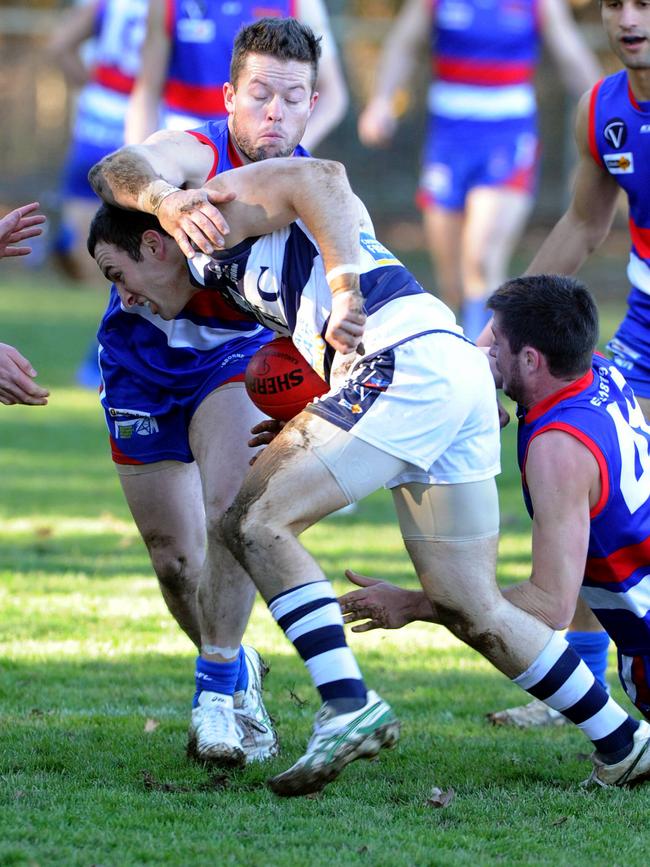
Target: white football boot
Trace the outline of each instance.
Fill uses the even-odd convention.
[[[629,755],[619,762],[614,764],[607,764],[598,759],[594,753],[591,758],[594,766],[591,775],[582,785],[588,786],[594,784],[604,787],[633,787],[645,781],[650,779],[650,724],[642,720],[633,738],[633,748]]]
[[[262,696],[263,682],[269,670],[259,653],[252,647],[243,645],[249,680],[247,688],[234,693],[234,710],[243,748],[247,762],[264,761],[277,755],[279,748],[278,737],[270,716],[265,707]]]
[[[245,764],[246,758],[234,708],[226,701],[227,697],[215,692],[203,691],[198,696],[198,704],[193,710],[188,735],[188,755],[198,761],[221,767],[239,767]]]
[[[304,755],[288,770],[268,780],[268,785],[276,794],[284,796],[298,796],[318,792],[338,776],[347,764],[359,758],[373,759],[383,748],[394,748],[399,738],[400,724],[389,705],[373,691],[368,691],[366,704],[357,711],[335,715],[327,705],[323,705],[316,716],[313,733]]]

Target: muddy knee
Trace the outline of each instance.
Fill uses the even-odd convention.
[[[152,535],[144,538],[155,573],[162,587],[175,595],[182,595],[195,592],[198,582],[202,562],[194,556],[186,552],[179,551],[171,538],[158,535]]]

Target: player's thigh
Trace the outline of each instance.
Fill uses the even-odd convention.
[[[199,472],[196,463],[187,463],[168,460],[134,467],[116,465],[124,494],[138,529],[152,556],[161,555],[165,551],[169,557],[181,558],[199,567],[202,561],[205,542],[205,517]]]
[[[357,438],[347,431],[309,412],[303,412],[294,419],[259,457],[245,480],[235,505],[236,511],[271,526],[277,523],[299,532],[334,511],[365,496],[380,487],[406,467],[405,462]]]
[[[402,536],[419,578],[429,598],[443,609],[477,611],[494,603],[500,596],[495,579],[499,516],[498,496],[494,477],[475,482],[447,485],[406,484],[392,490]]]
[[[208,394],[193,414],[189,428],[189,443],[199,468],[206,510],[211,520],[222,513],[230,504],[239,490],[248,471],[251,458],[256,452],[247,445],[251,428],[266,417],[250,402],[243,382],[225,384]]]
[[[463,256],[469,260],[485,261],[491,259],[500,262],[509,259],[513,249],[520,238],[533,205],[533,198],[530,192],[504,186],[477,186],[470,190],[467,194],[463,244]]]

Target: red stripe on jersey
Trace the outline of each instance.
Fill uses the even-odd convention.
[[[187,132],[203,144],[209,146],[213,151],[214,156],[213,163],[206,179],[209,180],[215,176],[219,157],[219,153],[215,144],[206,136],[198,131],[188,130]]]
[[[588,123],[588,143],[589,149],[593,158],[598,165],[602,167],[604,165],[596,143],[596,136],[595,121],[597,96],[604,79],[599,80],[592,89],[590,99]]]
[[[277,7],[257,6],[252,9],[253,18],[274,17],[283,17],[283,10]]]
[[[243,166],[243,159],[235,148],[233,140],[229,134],[228,139],[228,143],[227,147],[229,160],[233,168],[239,167]]]
[[[565,399],[575,396],[592,384],[594,377],[593,370],[590,369],[584,376],[565,387],[555,392],[548,397],[536,404],[527,411],[524,421],[528,424],[537,420],[550,409]]]
[[[478,61],[469,59],[449,58],[439,58],[433,58],[432,63],[434,75],[439,79],[459,83],[496,86],[526,83],[532,80],[534,73],[534,64],[525,62]]]
[[[636,110],[640,110],[640,107],[636,98],[633,92],[629,82],[629,78],[628,76],[627,86],[628,96],[630,101],[632,105]]]
[[[99,65],[94,68],[92,77],[95,82],[108,89],[126,95],[130,94],[133,88],[135,79],[131,76],[127,76],[112,66]]]
[[[164,93],[164,99],[168,107],[172,109],[201,117],[208,117],[213,118],[226,115],[226,111],[222,84],[207,86],[182,82],[170,79],[165,86]]]
[[[559,430],[572,436],[586,446],[596,460],[599,468],[601,487],[601,491],[598,501],[590,511],[590,519],[594,519],[604,508],[609,498],[610,488],[609,468],[605,457],[599,446],[581,430],[562,422],[550,422],[549,424],[541,428],[533,434],[529,440],[523,462],[522,477],[526,486],[525,471],[526,463],[531,443],[541,434],[550,430]]]
[[[638,569],[647,568],[650,563],[650,536],[638,543],[621,548],[606,557],[598,558],[593,557],[587,559],[585,574],[587,578],[596,583],[621,582],[625,580]]]
[[[629,219],[629,231],[633,245],[640,256],[644,259],[650,259],[650,228],[643,228],[636,225],[631,216]]]
[[[166,0],[165,7],[165,12],[164,25],[166,33],[169,39],[173,41],[174,33],[174,23],[176,15],[176,7],[175,0]]]
[[[221,296],[217,291],[207,290],[201,290],[194,294],[184,309],[185,312],[189,312],[204,317],[214,317],[228,321],[251,321],[251,317],[247,316],[233,308]]]

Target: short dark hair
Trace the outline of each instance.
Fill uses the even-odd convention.
[[[125,251],[133,261],[142,261],[141,242],[143,233],[149,229],[153,229],[164,235],[169,235],[161,226],[157,218],[151,214],[119,208],[115,206],[103,203],[94,215],[90,227],[87,242],[87,250],[94,259],[96,244],[102,242],[112,244],[120,250]]]
[[[525,346],[532,346],[546,357],[551,374],[558,377],[582,375],[590,368],[592,356],[599,337],[598,311],[594,300],[586,286],[572,277],[552,275],[525,276],[509,280],[495,291],[488,300],[487,307],[500,315],[500,327],[508,341],[511,350],[515,355]]]
[[[312,68],[312,92],[315,88],[318,72],[318,64],[321,53],[320,37],[316,37],[311,28],[293,18],[264,17],[240,29],[234,41],[230,67],[230,82],[236,89],[240,75],[248,54],[253,53],[269,55],[279,60],[293,60],[310,64]]]

